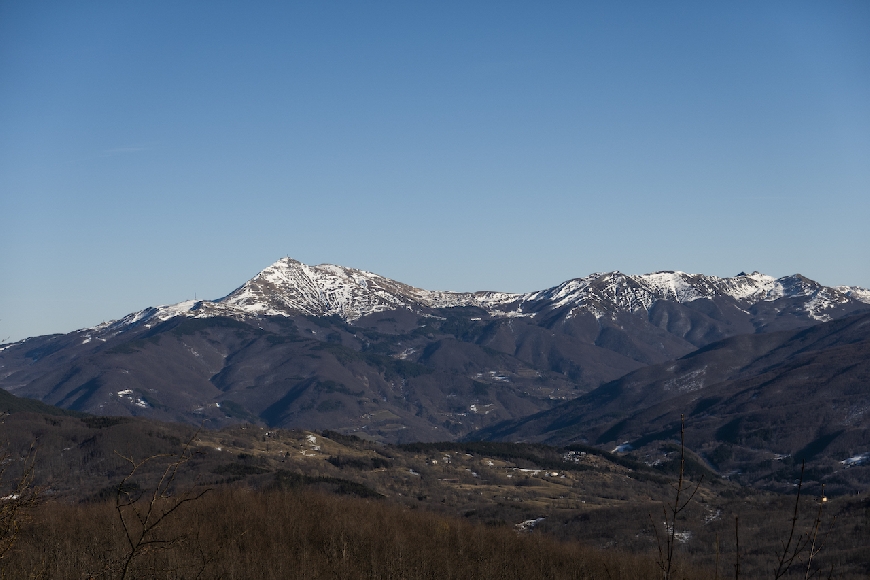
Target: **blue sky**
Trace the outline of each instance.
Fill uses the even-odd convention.
[[[223,296],[280,257],[358,267],[428,289],[529,291],[599,270],[638,273],[672,269],[725,276],[756,269],[777,277],[798,272],[826,284],[870,285],[870,2],[438,2],[0,2],[0,339],[10,340],[93,325],[151,305]]]

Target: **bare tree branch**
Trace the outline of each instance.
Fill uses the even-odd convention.
[[[183,536],[168,539],[157,536],[161,524],[166,521],[184,505],[199,499],[209,492],[210,488],[197,491],[189,490],[179,495],[173,493],[175,482],[180,470],[192,457],[192,449],[201,430],[197,430],[184,445],[178,454],[156,454],[145,458],[138,462],[117,452],[118,456],[126,460],[131,466],[130,470],[117,486],[115,508],[123,528],[128,547],[127,554],[121,566],[120,577],[123,580],[131,573],[133,562],[140,556],[155,550],[167,550],[187,539]],[[143,494],[135,495],[130,491],[134,488],[131,479],[149,463],[165,458],[174,458],[165,467],[160,477],[147,497]]]

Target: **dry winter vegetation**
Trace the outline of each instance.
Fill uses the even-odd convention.
[[[272,431],[251,426],[199,432],[186,426],[133,419],[74,417],[17,412],[4,418],[2,437],[9,441],[2,506],[17,506],[16,526],[4,532],[11,548],[0,562],[4,578],[716,578],[733,578],[739,561],[741,578],[774,578],[793,526],[789,554],[802,547],[782,577],[867,578],[869,571],[870,503],[865,495],[831,498],[822,506],[817,497],[804,493],[794,519],[795,497],[752,491],[721,479],[688,452],[681,458],[678,446],[668,461],[651,468],[636,460],[591,449],[493,443],[443,443],[388,446],[330,432]],[[11,499],[22,482],[41,493],[37,503]],[[679,513],[661,511],[673,505],[682,472],[683,480]],[[815,544],[810,544],[817,514],[821,513]],[[739,514],[739,554],[736,549],[735,518]],[[36,440],[38,448],[34,464],[29,442]],[[807,558],[814,545],[817,552],[807,570]]]
[[[243,578],[605,578],[655,578],[655,566],[649,558],[602,552],[536,535],[519,535],[507,527],[492,528],[376,501],[336,497],[312,491],[258,491],[236,488],[211,492],[172,518],[158,533],[167,542],[145,551],[131,563],[127,577]],[[120,578],[130,550],[111,502],[94,505],[41,505],[6,570],[7,577],[82,578]]]

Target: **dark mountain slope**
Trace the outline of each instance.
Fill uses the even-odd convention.
[[[870,460],[870,315],[858,315],[797,331],[735,337],[710,345],[679,360],[641,369],[555,408],[521,420],[500,424],[468,436],[483,439],[543,441],[552,444],[591,442],[609,448],[640,449],[675,440],[679,433],[680,415],[686,416],[686,436],[690,447],[706,456],[714,466],[752,484],[768,478],[771,482],[793,480],[796,462],[807,459],[812,465],[811,475],[820,481],[829,478],[829,488],[847,484],[841,470]]]
[[[217,317],[205,319],[173,318],[157,326],[82,344],[81,336],[57,336],[34,339],[0,353],[6,374],[3,384],[17,394],[37,398],[49,404],[99,414],[134,415],[217,426],[240,421],[256,421],[272,426],[345,429],[395,441],[447,439],[499,419],[529,414],[552,405],[560,397],[576,396],[579,386],[566,375],[546,368],[538,370],[513,355],[442,332],[440,320],[415,316],[414,332],[391,334],[396,324],[384,315],[372,315],[355,327],[337,319],[266,317],[252,323]],[[611,376],[636,363],[611,352],[618,364],[608,372]],[[473,320],[470,332],[487,322]]]
[[[41,414],[58,416],[87,417],[85,414],[52,406],[33,399],[17,397],[0,388],[0,414],[31,413],[41,413]]]

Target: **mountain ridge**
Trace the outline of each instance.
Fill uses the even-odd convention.
[[[588,312],[599,318],[625,312],[649,311],[657,301],[668,300],[683,304],[701,299],[730,298],[747,307],[784,298],[807,298],[803,307],[810,319],[822,322],[833,318],[829,311],[843,305],[870,304],[870,290],[854,286],[826,287],[799,274],[775,278],[756,272],[724,278],[678,271],[662,271],[639,275],[627,275],[618,271],[594,273],[584,277],[570,279],[550,288],[524,293],[489,291],[466,292],[434,291],[414,287],[367,271],[329,264],[310,266],[288,257],[280,259],[225,296],[215,300],[190,300],[168,305],[150,307],[130,314],[118,320],[79,330],[99,332],[105,329],[117,330],[127,326],[160,322],[176,316],[200,317],[225,316],[240,319],[259,316],[290,316],[295,315],[336,316],[348,322],[375,313],[401,309],[413,310],[464,307],[477,307],[496,317],[535,317],[543,310],[570,309],[568,317]]]

